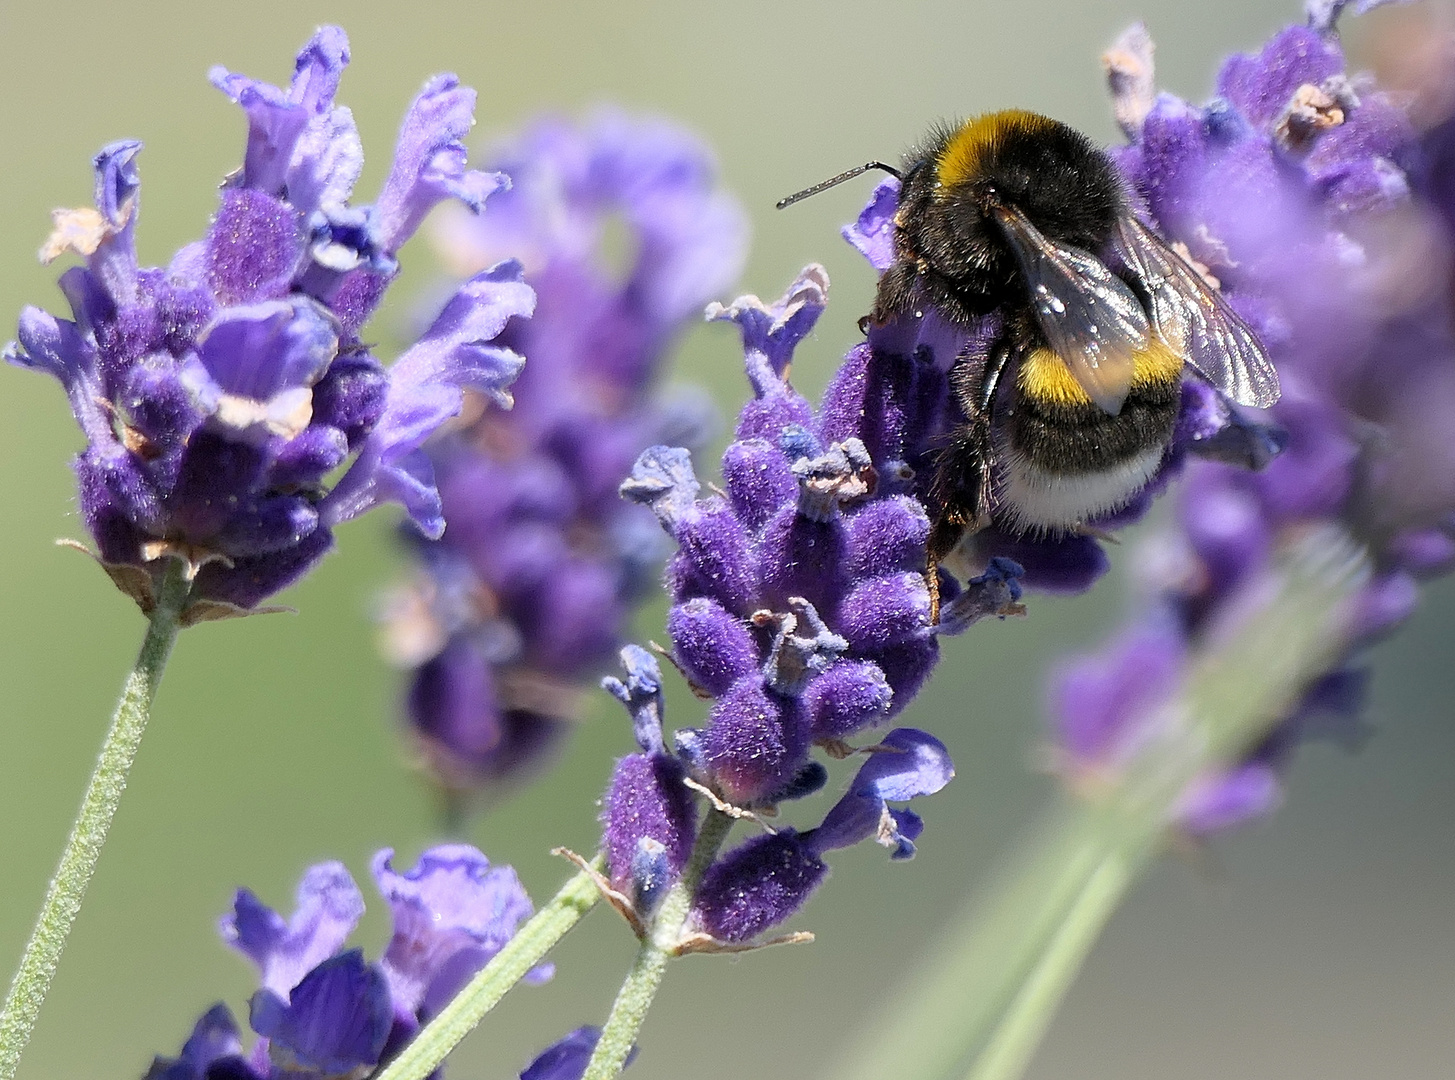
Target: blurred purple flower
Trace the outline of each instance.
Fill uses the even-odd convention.
[[[391,850],[380,851],[374,858],[374,876],[391,909],[395,930],[379,963],[365,962],[361,950],[339,951],[365,910],[359,890],[341,863],[323,863],[308,870],[300,884],[294,914],[287,920],[241,888],[231,913],[220,922],[222,937],[258,965],[262,986],[250,1001],[249,1024],[260,1038],[246,1053],[229,1008],[218,1003],[201,1018],[177,1059],[156,1058],[147,1080],[303,1080],[365,1073],[393,1057],[438,1010],[511,939],[518,925],[532,914],[532,905],[510,866],[494,867],[475,848],[450,844],[425,851],[414,869],[399,874],[390,868]],[[526,977],[536,983],[551,976],[549,964]]]
[[[412,671],[407,718],[438,781],[457,794],[517,779],[545,757],[579,713],[582,688],[610,664],[631,611],[649,589],[664,551],[649,514],[621,502],[615,490],[644,446],[667,439],[699,443],[709,415],[701,399],[664,397],[654,385],[690,318],[736,277],[745,255],[746,221],[736,202],[719,188],[710,154],[694,137],[668,123],[603,110],[579,125],[556,119],[541,121],[491,159],[513,179],[512,189],[492,199],[488,216],[441,215],[434,239],[448,262],[467,275],[509,251],[524,258],[526,279],[539,297],[534,319],[507,327],[500,341],[531,361],[513,388],[516,406],[509,414],[479,400],[466,419],[429,445],[450,527],[443,539],[414,544],[424,570],[391,604],[385,649]],[[626,254],[615,251],[617,226],[624,226]]]
[[[433,205],[450,196],[475,210],[505,179],[466,169],[460,138],[473,122],[474,93],[447,75],[431,79],[406,114],[390,175],[374,207],[352,207],[348,201],[363,163],[360,140],[349,110],[333,102],[349,54],[346,36],[326,26],[304,47],[287,89],[214,68],[211,81],[246,111],[249,129],[243,167],[226,180],[207,238],[182,248],[166,268],[138,266],[134,238],[138,212],[137,141],[112,143],[96,157],[96,207],[55,212],[55,230],[40,254],[45,261],[73,251],[86,259],[59,278],[74,322],[27,306],[6,359],[53,375],[63,384],[88,444],[76,460],[82,515],[112,576],[147,609],[166,554],[187,558],[196,574],[187,622],[248,609],[298,579],[333,545],[332,527],[386,501],[400,501],[423,532],[437,536],[444,526],[431,469],[419,446],[442,422],[459,411],[466,387],[504,402],[522,360],[496,339],[510,320],[529,316],[534,299],[516,264],[503,264],[466,282],[432,327],[386,371],[358,335],[397,270],[396,252]],[[343,468],[331,490],[324,479]]]
[[[1065,764],[1073,778],[1117,768],[1135,749],[1176,684],[1182,658],[1217,621],[1258,588],[1283,542],[1320,525],[1334,524],[1367,546],[1375,571],[1345,627],[1351,650],[1340,667],[1313,680],[1296,710],[1245,758],[1222,774],[1205,776],[1182,799],[1179,822],[1201,835],[1266,812],[1281,798],[1280,771],[1299,739],[1322,733],[1346,740],[1357,737],[1364,678],[1351,667],[1361,646],[1391,631],[1411,611],[1419,579],[1448,570],[1455,550],[1455,453],[1448,435],[1455,404],[1455,342],[1451,336],[1451,243],[1439,216],[1450,214],[1448,180],[1440,168],[1440,128],[1420,137],[1397,101],[1363,76],[1348,76],[1332,22],[1344,4],[1310,3],[1310,24],[1280,31],[1258,54],[1231,57],[1217,79],[1219,96],[1201,109],[1153,89],[1150,39],[1135,27],[1108,56],[1118,113],[1131,144],[1114,152],[1126,178],[1166,236],[1181,243],[1217,277],[1226,296],[1269,346],[1286,388],[1271,417],[1285,430],[1285,451],[1258,473],[1206,459],[1190,466],[1180,493],[1176,530],[1162,539],[1151,609],[1104,651],[1076,661],[1059,678],[1053,704]]]

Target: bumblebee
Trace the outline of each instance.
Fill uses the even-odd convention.
[[[954,549],[963,535],[993,524],[1011,534],[1060,535],[1125,506],[1155,475],[1173,435],[1185,364],[1236,403],[1266,408],[1279,398],[1279,379],[1260,342],[1216,289],[1138,218],[1112,161],[1084,135],[1046,116],[1013,110],[982,115],[956,126],[935,129],[898,169],[874,161],[781,201],[780,208],[872,168],[889,172],[902,182],[895,224],[895,261],[882,276],[868,323],[878,325],[932,308],[949,321],[970,328],[998,315],[998,330],[987,348],[968,349],[955,359],[948,378],[962,416],[939,451],[929,497],[935,519],[928,548],[932,566]]]

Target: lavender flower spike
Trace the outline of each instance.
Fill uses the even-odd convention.
[[[1270,811],[1281,800],[1280,776],[1299,740],[1321,735],[1349,742],[1358,735],[1364,680],[1356,665],[1359,648],[1392,630],[1413,608],[1419,579],[1448,571],[1455,556],[1455,466],[1447,422],[1455,407],[1449,237],[1434,221],[1452,212],[1440,167],[1407,174],[1405,164],[1437,162],[1448,125],[1421,136],[1399,100],[1363,77],[1347,75],[1333,24],[1343,4],[1309,3],[1310,25],[1283,29],[1257,54],[1230,57],[1218,77],[1219,97],[1201,108],[1161,93],[1128,132],[1131,144],[1117,151],[1118,164],[1163,231],[1215,272],[1228,299],[1269,343],[1288,392],[1270,412],[1285,431],[1283,452],[1257,473],[1223,463],[1260,449],[1236,423],[1210,441],[1223,447],[1188,466],[1174,531],[1163,537],[1148,609],[1107,648],[1070,666],[1058,681],[1053,704],[1062,759],[1073,784],[1120,771],[1146,742],[1185,661],[1264,586],[1283,552],[1297,536],[1331,526],[1364,544],[1376,571],[1344,619],[1348,653],[1328,672],[1312,672],[1302,701],[1239,762],[1201,777],[1184,795],[1173,824],[1202,836]]]
[[[700,442],[707,414],[699,399],[667,399],[654,384],[690,319],[739,272],[747,231],[742,211],[719,186],[708,151],[688,134],[664,122],[603,110],[578,123],[546,118],[493,152],[492,161],[512,176],[513,187],[492,197],[489,214],[476,219],[460,204],[445,208],[433,237],[448,263],[473,274],[507,254],[519,254],[540,300],[533,320],[506,325],[500,344],[531,359],[513,386],[514,410],[504,414],[500,394],[473,396],[465,421],[427,447],[449,529],[438,543],[409,538],[422,570],[391,604],[386,647],[410,673],[407,722],[438,782],[456,799],[497,793],[544,763],[581,712],[582,696],[611,664],[630,613],[651,587],[665,548],[647,513],[616,498],[616,487],[642,449],[662,440]],[[621,273],[605,272],[610,227],[625,223],[632,253]]]
[[[239,890],[234,912],[222,922],[223,937],[260,965],[264,985],[250,1000],[249,1023],[259,1038],[246,1053],[231,1013],[225,1005],[216,1005],[201,1018],[178,1059],[156,1058],[146,1080],[326,1080],[371,1072],[397,1054],[429,1018],[505,944],[533,908],[510,867],[492,867],[479,851],[464,845],[447,845],[424,851],[416,868],[399,874],[390,867],[391,850],[380,851],[372,861],[380,892],[390,904],[395,930],[380,963],[366,962],[361,950],[339,951],[364,909],[357,887],[340,863],[324,863],[309,870],[298,890],[298,909],[288,921],[264,906],[247,890]],[[529,982],[550,977],[549,964],[528,975]]]
[[[432,431],[461,408],[466,387],[501,399],[522,365],[519,355],[495,341],[509,321],[529,316],[535,296],[510,263],[467,282],[423,339],[386,372],[358,334],[397,271],[396,252],[430,207],[448,194],[476,209],[502,179],[464,169],[459,137],[469,126],[474,94],[444,75],[429,83],[406,119],[393,169],[377,208],[349,203],[363,160],[353,116],[333,99],[349,55],[343,31],[325,26],[303,49],[287,89],[214,68],[211,78],[248,116],[244,167],[225,184],[207,237],[180,250],[167,268],[138,266],[134,241],[138,207],[137,142],[112,143],[96,157],[96,209],[57,212],[55,232],[41,253],[47,261],[71,250],[85,259],[59,279],[73,315],[69,321],[26,307],[6,359],[54,375],[65,389],[87,444],[76,460],[81,511],[105,565],[122,588],[149,610],[166,555],[182,556],[196,573],[183,623],[244,612],[301,577],[333,545],[333,527],[384,501],[400,501],[424,533],[437,536],[443,527],[433,475],[419,448]],[[344,467],[331,492],[325,478]]]

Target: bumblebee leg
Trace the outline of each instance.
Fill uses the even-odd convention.
[[[930,531],[927,547],[926,584],[931,596],[931,625],[939,623],[939,564],[952,552],[965,535],[979,531],[990,523],[993,452],[993,406],[1002,375],[1014,351],[1008,340],[997,341],[983,357],[964,352],[949,371],[950,388],[965,419],[952,431],[949,441],[938,454],[930,501],[939,510]]]

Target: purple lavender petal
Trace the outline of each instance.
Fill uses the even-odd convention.
[[[248,146],[242,176],[243,186],[277,195],[283,191],[285,174],[294,154],[294,147],[307,122],[331,109],[343,69],[350,63],[347,37],[339,27],[323,26],[298,54],[292,82],[288,91],[215,67],[209,73],[210,82],[246,110],[249,121]]]
[[[1343,71],[1343,56],[1337,44],[1309,28],[1294,26],[1279,32],[1258,55],[1238,54],[1226,61],[1218,76],[1217,91],[1260,128],[1270,125],[1283,112],[1297,89],[1304,84],[1318,85]]]
[[[894,859],[911,858],[915,852],[913,841],[923,827],[916,817],[902,819],[891,814],[886,801],[903,801],[940,791],[954,776],[953,765],[943,744],[932,736],[916,729],[902,728],[889,732],[880,743],[886,749],[872,754],[859,772],[849,792],[830,810],[820,827],[803,835],[803,844],[815,854],[852,845],[874,835],[881,844],[892,849]],[[910,822],[908,832],[901,825]]]
[[[233,912],[221,920],[218,929],[224,941],[244,954],[260,968],[262,986],[286,1002],[291,990],[308,971],[335,953],[351,932],[364,912],[363,897],[343,864],[328,861],[311,867],[301,880],[296,893],[296,908],[287,922],[246,888],[237,891]]]
[[[417,480],[425,463],[412,455],[439,424],[460,411],[466,386],[483,392],[503,402],[509,401],[505,389],[518,373],[524,360],[511,350],[492,344],[510,319],[528,317],[534,308],[535,292],[524,283],[519,263],[505,263],[475,276],[461,288],[419,342],[403,354],[390,371],[389,388],[381,418],[363,446],[358,459],[320,506],[321,518],[330,526],[359,515],[387,498],[400,498],[413,489],[434,490]],[[437,539],[445,525],[427,499],[412,500],[411,512],[422,533]]]
[[[882,273],[894,263],[896,257],[894,217],[897,211],[900,186],[898,179],[888,178],[877,184],[868,202],[854,223],[843,227],[842,234],[845,240],[865,257],[874,269]]]
[[[1116,764],[1119,756],[1132,747],[1153,707],[1162,701],[1181,676],[1186,646],[1177,629],[1170,621],[1152,621],[1129,632],[1102,651],[1067,663],[1054,682],[1051,710],[1058,728],[1058,744],[1066,749],[1074,764],[1091,767]]]
[[[377,1065],[393,1020],[387,981],[381,971],[364,961],[361,950],[355,949],[324,961],[302,978],[287,1003],[266,987],[252,998],[250,1022],[254,1030],[268,1039],[270,1056],[279,1071],[313,1070],[326,1076],[350,1074],[354,1069]]]
[[[675,606],[668,612],[667,631],[673,642],[673,657],[693,683],[708,694],[719,697],[737,680],[754,672],[758,662],[758,648],[745,620],[730,613],[714,600],[704,597],[697,597]]]
[[[662,679],[660,666],[650,652],[632,643],[622,647],[620,656],[627,678],[623,680],[613,677],[604,678],[601,685],[625,706],[632,719],[634,737],[639,747],[650,756],[664,754]]]
[[[492,867],[484,855],[470,845],[442,845],[423,851],[415,868],[399,874],[391,868],[392,848],[376,853],[371,866],[380,893],[390,905],[395,929],[381,964],[396,1014],[412,1018],[426,1004],[438,1005],[448,999],[512,938],[519,923],[533,914],[532,904],[511,866]],[[534,982],[549,974],[538,968]]]
[[[177,1059],[155,1058],[143,1080],[208,1080],[214,1076],[213,1066],[229,1058],[246,1070],[241,1058],[242,1047],[237,1026],[231,1012],[225,1004],[219,1003],[208,1010],[198,1021]],[[251,1078],[251,1071],[247,1070],[243,1074]]]
[[[823,268],[815,264],[804,269],[781,298],[768,305],[752,295],[740,297],[729,306],[714,304],[708,307],[707,320],[734,321],[740,328],[746,353],[749,379],[760,398],[783,394],[782,374],[798,343],[811,332],[826,304],[828,277]]]
[[[581,1080],[601,1035],[600,1029],[593,1026],[584,1026],[574,1030],[537,1056],[521,1074],[519,1080]],[[637,1048],[634,1044],[623,1067],[631,1064],[637,1053]]]
[[[379,236],[385,251],[396,252],[415,231],[431,209],[444,198],[457,198],[477,214],[487,197],[510,183],[504,175],[464,169],[466,152],[460,140],[474,124],[475,92],[449,74],[436,76],[427,82],[405,116],[396,148],[393,165],[377,202]]]
[[[1224,831],[1254,818],[1268,815],[1282,800],[1282,787],[1275,769],[1267,763],[1255,761],[1234,768],[1224,773],[1200,779],[1181,798],[1175,814],[1180,826],[1194,835],[1205,836]]]

